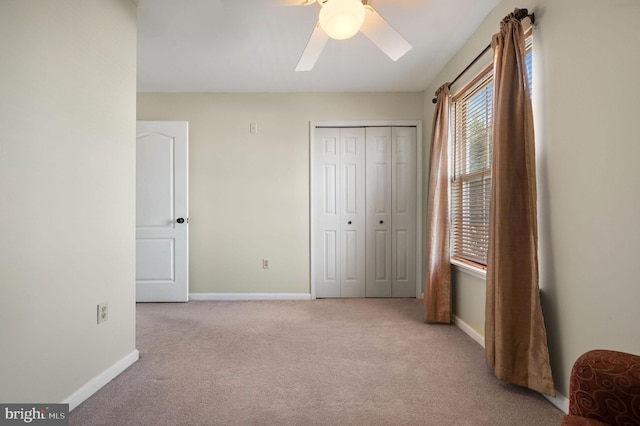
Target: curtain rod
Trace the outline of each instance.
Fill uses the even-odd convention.
[[[461,77],[491,48],[491,43],[484,48],[482,52],[473,59],[453,80],[448,86],[449,88]],[[525,18],[529,17],[532,25],[535,23],[535,13],[529,14],[527,9],[519,9],[514,17],[519,21],[521,21]],[[437,99],[435,97],[432,99],[432,103],[437,103]]]

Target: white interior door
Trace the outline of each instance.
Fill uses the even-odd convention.
[[[137,152],[137,196],[136,219],[136,301],[141,302],[188,302],[188,122],[164,122],[138,121],[137,126],[136,148]]]

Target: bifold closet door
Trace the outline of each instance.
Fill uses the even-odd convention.
[[[416,297],[416,208],[417,132],[415,127],[368,127],[364,128],[317,128],[312,149],[313,264],[316,297]]]
[[[367,234],[366,297],[416,297],[415,261],[416,243],[416,171],[417,133],[415,127],[368,127],[366,131],[366,166]]]
[[[316,292],[316,297],[365,297],[365,187],[365,128],[317,128],[313,151],[313,172],[314,185],[312,192],[314,211],[314,257]]]

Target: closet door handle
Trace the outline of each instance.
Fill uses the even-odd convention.
[[[351,225],[352,223],[352,221],[348,221],[348,225]]]
[[[382,220],[381,219],[379,223],[382,224],[385,222]]]

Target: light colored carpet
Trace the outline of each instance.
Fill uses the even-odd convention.
[[[410,299],[328,299],[311,301],[190,302],[185,304],[139,304],[137,308],[137,344],[141,357],[139,361],[71,413],[71,425],[453,425],[558,425],[564,414],[537,393],[499,383],[486,365],[483,349],[454,325],[425,325],[421,301]]]

